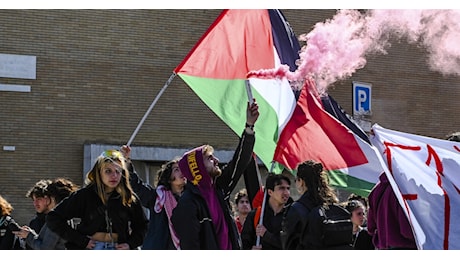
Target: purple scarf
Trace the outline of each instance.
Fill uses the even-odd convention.
[[[203,145],[185,153],[179,162],[179,166],[182,173],[187,179],[187,181],[195,185],[199,189],[202,196],[205,200],[207,204],[219,242],[220,249],[232,249],[229,237],[228,227],[225,221],[223,209],[221,207],[213,181],[206,170],[203,159]]]

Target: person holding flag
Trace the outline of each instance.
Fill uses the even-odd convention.
[[[264,198],[266,203],[261,206],[254,209],[249,213],[242,230],[241,236],[243,244],[243,249],[247,249],[282,250],[281,236],[282,226],[282,221],[288,209],[293,202],[293,200],[290,195],[290,191],[291,181],[287,175],[270,173],[266,180],[265,186],[266,192]]]
[[[180,241],[180,248],[186,250],[194,249],[225,250],[240,249],[241,241],[230,208],[230,196],[251,160],[255,140],[254,125],[259,116],[258,105],[253,98],[253,102],[247,102],[246,125],[232,160],[222,168],[219,167],[219,160],[213,155],[214,149],[209,145],[200,146],[186,152],[179,161],[179,167],[182,173],[188,180],[184,191],[172,213],[171,221]]]

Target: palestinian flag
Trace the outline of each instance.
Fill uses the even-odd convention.
[[[222,120],[238,135],[242,133],[245,126],[246,116],[246,108],[248,99],[245,86],[248,72],[253,70],[277,68],[282,64],[287,64],[293,72],[296,68],[295,62],[298,58],[299,43],[280,10],[237,10],[233,9],[223,11],[179,66],[174,70],[215,114]],[[253,95],[259,105],[260,116],[255,126],[256,140],[254,151],[267,168],[279,173],[283,169],[276,167],[272,169],[272,162],[275,148],[281,131],[289,119],[294,109],[296,102],[295,96],[287,80],[271,79],[257,79],[251,78],[250,82],[252,86]]]
[[[316,87],[313,81],[306,80],[293,114],[280,136],[275,152],[274,159],[293,172],[299,163],[311,159],[322,163],[330,178],[331,185],[366,197],[378,181],[378,177],[384,170],[376,150],[368,143],[347,127],[335,117],[324,110],[321,100],[316,93]]]
[[[330,111],[326,113],[318,98],[312,98],[305,88],[301,94],[293,91],[287,79],[271,79],[250,77],[250,82],[253,88],[253,94],[259,105],[260,116],[255,126],[256,138],[254,152],[271,172],[281,173],[284,168],[295,174],[296,165],[304,160],[311,159],[322,162],[329,173],[332,185],[361,195],[366,196],[378,180],[378,175],[383,171],[380,162],[368,141],[358,137],[364,133],[356,133],[345,126],[350,124],[342,119],[334,118],[338,113]],[[243,131],[246,118],[245,109],[248,101],[245,85],[248,72],[271,69],[276,70],[287,64],[292,72],[297,69],[295,63],[299,58],[300,47],[297,39],[282,13],[278,10],[224,10],[179,66],[174,70],[215,114],[222,120],[239,136]],[[245,178],[256,176],[254,166],[247,169],[255,174],[245,174]],[[255,191],[259,190],[258,185],[254,185]],[[300,94],[299,101],[295,98]],[[246,184],[251,181],[245,179]]]

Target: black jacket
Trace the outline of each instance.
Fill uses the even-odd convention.
[[[266,203],[263,216],[263,225],[267,230],[263,237],[261,237],[260,242],[263,250],[278,250],[282,249],[281,244],[281,239],[280,235],[282,230],[282,221],[287,210],[293,202],[292,197],[287,202],[282,211],[275,215],[275,214],[271,207]],[[242,230],[241,235],[243,245],[243,249],[251,249],[256,243],[257,237],[255,228],[259,222],[259,219],[255,219],[256,213],[258,208],[251,210],[246,219]]]
[[[301,250],[308,249],[321,249],[322,247],[321,239],[322,233],[321,229],[322,227],[322,220],[320,216],[316,214],[309,214],[314,207],[319,206],[309,199],[309,194],[307,190],[296,202],[295,201],[288,210],[283,220],[282,236],[282,245],[283,249],[292,250],[297,249]]]
[[[296,201],[295,201],[287,211],[282,223],[282,230],[281,234],[282,248],[288,250],[307,249],[307,245],[300,245],[302,232],[308,224],[310,212],[310,209],[316,206],[312,201],[307,198],[307,193],[305,193]],[[318,230],[316,237],[320,237],[320,233]]]
[[[12,217],[8,215],[3,215],[5,216],[0,216],[0,250],[9,250],[24,249],[20,247],[22,246],[21,245],[18,237],[14,235],[8,225],[11,221],[15,221]]]
[[[118,234],[118,243],[128,243],[131,250],[141,246],[147,229],[147,220],[138,197],[136,202],[132,203],[130,208],[123,206],[119,194],[114,191],[111,195],[106,207],[98,196],[94,185],[90,185],[77,191],[62,201],[51,211],[47,215],[46,222],[49,228],[67,241],[66,245],[67,249],[85,249],[90,239],[87,237],[92,235],[96,232],[108,232],[105,214],[107,210],[110,221],[111,219],[113,232]],[[73,218],[80,218],[81,221],[76,230],[69,225],[67,221]]]
[[[29,227],[35,231],[37,233],[39,233],[44,225],[46,221],[46,214],[44,213],[39,213],[37,212],[35,216],[29,223]],[[26,249],[33,249],[28,245],[27,244],[25,245]]]
[[[142,246],[142,250],[168,250],[166,249],[174,250],[176,249],[172,241],[169,228],[168,218],[164,209],[157,213],[154,210],[155,203],[157,195],[156,188],[155,188],[148,184],[143,182],[136,172],[132,163],[129,167],[130,175],[130,184],[140,199],[143,206],[149,209],[150,215],[147,233]],[[176,200],[179,198],[175,194]]]
[[[211,219],[208,207],[198,188],[188,181],[183,193],[178,202],[171,219],[177,234],[180,239],[180,243],[181,249],[203,249],[216,250],[220,249],[215,229]],[[233,219],[229,199],[241,176],[251,160],[255,139],[254,135],[244,132],[241,138],[238,146],[231,161],[223,167],[221,176],[217,177],[215,186],[217,191],[219,202],[224,212],[225,221],[228,225],[229,237],[233,249],[241,249],[241,244],[236,225]]]
[[[375,250],[375,246],[374,246],[372,241],[372,237],[368,232],[367,227],[361,227],[357,233],[353,237],[353,248],[357,250]]]

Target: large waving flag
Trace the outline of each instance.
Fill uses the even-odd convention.
[[[312,80],[306,80],[301,92],[297,105],[292,116],[280,135],[274,156],[274,160],[280,163],[290,170],[295,171],[298,164],[306,160],[312,159],[321,162],[326,170],[328,170],[331,182],[333,186],[343,189],[365,196],[367,196],[377,181],[379,176],[384,170],[380,161],[375,151],[371,146],[329,113],[324,110],[318,97],[314,96],[316,88]]]
[[[298,41],[284,17],[279,10],[237,10],[233,9],[223,11],[179,66],[174,70],[213,112],[231,128],[239,136],[244,129],[246,117],[245,110],[248,99],[245,88],[246,73],[253,70],[277,68],[286,63],[293,72],[296,68],[295,61],[299,58],[298,53],[300,47]],[[251,78],[250,82],[253,87],[253,95],[259,105],[260,116],[255,126],[256,140],[254,151],[269,170],[272,166],[272,161],[279,134],[292,114],[296,102],[294,94],[287,80],[273,79],[259,79]],[[282,168],[273,168],[273,172],[281,172]]]
[[[376,124],[372,127],[374,135],[370,137],[371,142],[379,151],[390,171],[387,175],[402,206],[410,220],[419,249],[460,249],[460,224],[457,222],[460,218],[460,143],[390,130],[384,128]]]
[[[348,128],[353,131],[353,133],[357,135],[363,140],[370,144],[369,138],[368,137],[366,133],[356,124],[349,118],[351,118],[345,111],[329,94],[324,94],[326,95],[321,96],[321,102],[325,111],[326,111],[330,114],[336,118],[341,122]]]

